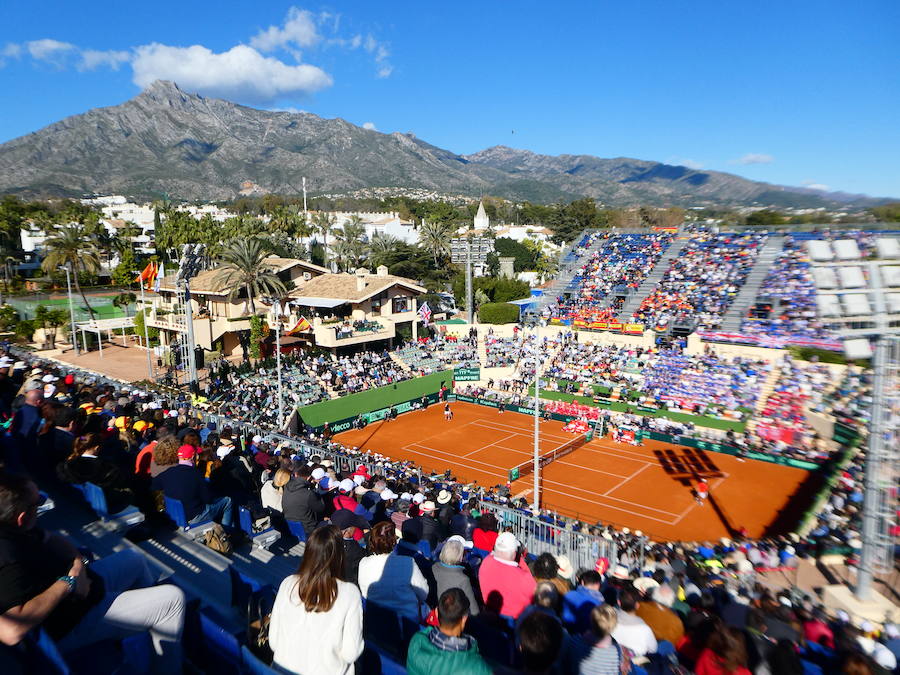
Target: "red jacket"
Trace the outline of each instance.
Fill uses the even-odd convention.
[[[493,553],[484,559],[479,568],[479,581],[483,600],[486,607],[506,616],[517,618],[522,611],[531,603],[536,587],[536,583],[523,557],[517,566],[510,565],[495,559]]]

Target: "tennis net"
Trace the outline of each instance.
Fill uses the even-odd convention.
[[[538,464],[542,470],[546,465],[567,455],[586,444],[589,440],[587,434],[580,434],[580,435],[561,446],[539,457]],[[508,477],[510,482],[514,481],[533,473],[534,465],[533,459],[521,463],[508,471]]]

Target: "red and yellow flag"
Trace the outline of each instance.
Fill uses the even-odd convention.
[[[304,332],[310,330],[311,326],[309,322],[305,318],[301,316],[299,320],[290,330],[285,333],[288,335],[292,335],[297,333]]]

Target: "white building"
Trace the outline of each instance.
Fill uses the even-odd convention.
[[[339,211],[330,213],[335,219],[336,227],[341,228],[355,216],[359,217],[365,229],[366,237],[370,240],[376,232],[395,237],[409,244],[415,244],[418,240],[418,233],[414,222],[402,219],[398,212],[343,212]]]

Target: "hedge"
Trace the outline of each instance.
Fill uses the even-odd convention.
[[[517,322],[519,317],[519,310],[518,306],[507,303],[485,303],[479,308],[478,313],[480,323],[491,324],[505,324]]]

